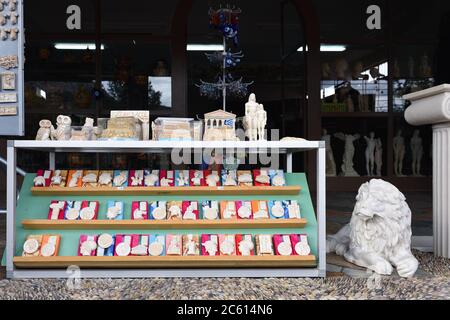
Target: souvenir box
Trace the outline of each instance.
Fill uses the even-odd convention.
[[[78,250],[78,256],[96,256],[97,250],[97,236],[95,235],[80,235]]]
[[[176,170],[175,173],[175,186],[185,187],[190,185],[190,179],[189,170]]]
[[[160,177],[159,170],[144,170],[144,185],[148,187],[158,186],[160,185],[159,180],[160,182]]]
[[[74,187],[82,187],[83,183],[82,181],[83,175],[83,170],[69,170],[68,173],[67,179],[66,186],[71,188]]]
[[[99,256],[113,256],[114,254],[115,242],[115,236],[107,233],[102,233],[104,234],[100,234],[97,238],[97,248],[96,255]]]
[[[148,255],[148,251],[149,237],[150,236],[146,235],[133,234],[131,240],[131,250],[130,254],[133,256],[144,256]]]
[[[218,235],[219,247],[220,255],[236,255],[236,246],[235,235],[229,234],[220,234]]]
[[[128,182],[128,186],[133,187],[139,187],[144,186],[144,170],[131,170],[129,171]]]
[[[146,220],[150,217],[148,217],[148,213],[149,209],[147,201],[133,201],[132,203],[131,214],[131,218],[134,220]]]
[[[235,201],[221,201],[220,204],[220,215],[221,219],[236,219],[237,214],[236,211],[236,205]]]
[[[101,170],[100,172],[99,170],[98,186],[101,187],[112,187],[113,183],[114,171],[112,170]]]
[[[128,185],[128,171],[124,170],[114,170],[113,183],[113,187],[127,187]]]
[[[203,201],[202,204],[202,218],[208,220],[214,220],[219,219],[219,202],[217,201]]]
[[[183,250],[183,256],[196,256],[200,255],[200,247],[199,236],[194,234],[188,234],[182,236]]]
[[[165,187],[170,187],[174,186],[174,178],[175,178],[174,174],[175,174],[173,170],[160,170],[160,186]]]
[[[182,204],[182,219],[185,220],[198,220],[199,218],[198,202],[196,201],[183,201]]]
[[[149,243],[148,252],[150,256],[163,256],[166,254],[165,251],[165,235],[151,234],[149,237]]]
[[[82,186],[85,187],[97,187],[98,185],[98,179],[99,171],[95,170],[84,170],[82,180]]]
[[[66,185],[67,178],[68,172],[67,170],[55,170],[51,179],[51,186],[54,187],[65,187]]]
[[[163,220],[167,219],[167,210],[166,205],[167,207],[167,202],[165,201],[154,201],[149,204],[150,212],[149,218],[152,220]]]
[[[235,237],[236,245],[237,249],[236,251],[237,255],[246,256],[255,255],[255,247],[253,239],[253,237],[251,234],[247,234],[241,235],[243,234],[237,234]]]
[[[204,256],[216,256],[220,254],[219,251],[219,244],[218,235],[206,234],[202,234],[201,237],[201,254]]]
[[[66,201],[60,201],[54,200],[53,202],[52,200],[49,206],[48,217],[49,220],[60,220],[64,219],[64,214],[66,207]]]
[[[124,217],[124,203],[121,201],[108,200],[107,205],[107,210],[106,215],[107,219],[112,220],[122,220]]]
[[[170,255],[181,256],[182,254],[182,235],[172,234],[167,234],[166,237],[166,255]]]
[[[49,187],[51,183],[51,179],[53,174],[53,171],[51,170],[45,170],[39,169],[41,170],[38,170],[35,178],[34,179],[34,186],[37,187]]]
[[[253,219],[252,206],[252,205],[251,201],[235,201],[235,203],[237,214],[237,218],[240,219]]]

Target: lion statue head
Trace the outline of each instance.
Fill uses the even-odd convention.
[[[417,269],[418,265],[416,258],[412,255],[410,247],[411,239],[411,212],[404,196],[394,185],[380,179],[373,179],[360,186],[350,223],[342,229],[335,235],[329,237],[327,242],[328,250],[344,256],[346,260],[374,271],[381,274],[392,274],[392,266],[396,267],[399,275],[406,277],[412,276]]]

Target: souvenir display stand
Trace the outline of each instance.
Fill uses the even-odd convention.
[[[7,241],[5,262],[8,278],[56,278],[72,276],[66,267],[75,266],[81,268],[80,277],[301,277],[324,277],[326,273],[325,190],[325,144],[320,141],[194,141],[190,142],[162,141],[32,141],[18,140],[8,142],[7,153],[8,168],[7,173]],[[16,153],[18,149],[36,150],[49,153],[49,169],[55,170],[55,153],[63,152],[106,153],[170,153],[178,148],[191,153],[211,149],[232,150],[249,154],[268,153],[277,153],[286,155],[286,186],[278,187],[267,186],[229,187],[159,187],[90,189],[80,188],[33,188],[35,174],[27,173],[18,198],[16,188]],[[308,255],[231,256],[77,256],[77,245],[80,234],[98,234],[104,232],[146,234],[152,233],[165,234],[169,233],[178,234],[306,234],[312,252]],[[104,211],[105,203],[111,199],[123,201],[128,207],[132,201],[169,200],[283,200],[288,199],[297,200],[301,207],[301,219],[219,220],[181,220],[177,221],[131,220],[128,212],[123,220],[106,220]],[[83,200],[98,201],[100,209],[96,220],[47,220],[48,204],[54,200],[69,200]],[[22,257],[22,246],[28,234],[60,234],[61,238],[58,255],[49,257],[33,256]],[[299,152],[317,152],[317,198],[315,210],[312,203],[305,173],[292,173],[292,154]]]

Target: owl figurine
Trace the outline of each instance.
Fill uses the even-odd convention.
[[[52,135],[52,136],[54,140],[65,141],[70,140],[71,136],[71,118],[68,116],[63,115],[59,115],[57,118],[57,128],[53,130]]]
[[[44,119],[42,119],[39,123],[40,128],[39,129],[36,135],[36,136],[35,140],[44,141],[52,140],[51,139],[51,133],[54,129],[54,128],[50,120]]]

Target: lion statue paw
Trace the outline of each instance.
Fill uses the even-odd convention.
[[[396,187],[389,183],[380,179],[372,179],[361,186],[358,192],[355,205],[350,223],[344,227],[337,233],[328,237],[327,242],[327,252],[333,252],[344,257],[347,261],[372,270],[379,274],[390,275],[394,266],[401,277],[410,277],[414,275],[418,267],[418,260],[412,255],[410,246],[411,240],[411,212],[404,196]]]

